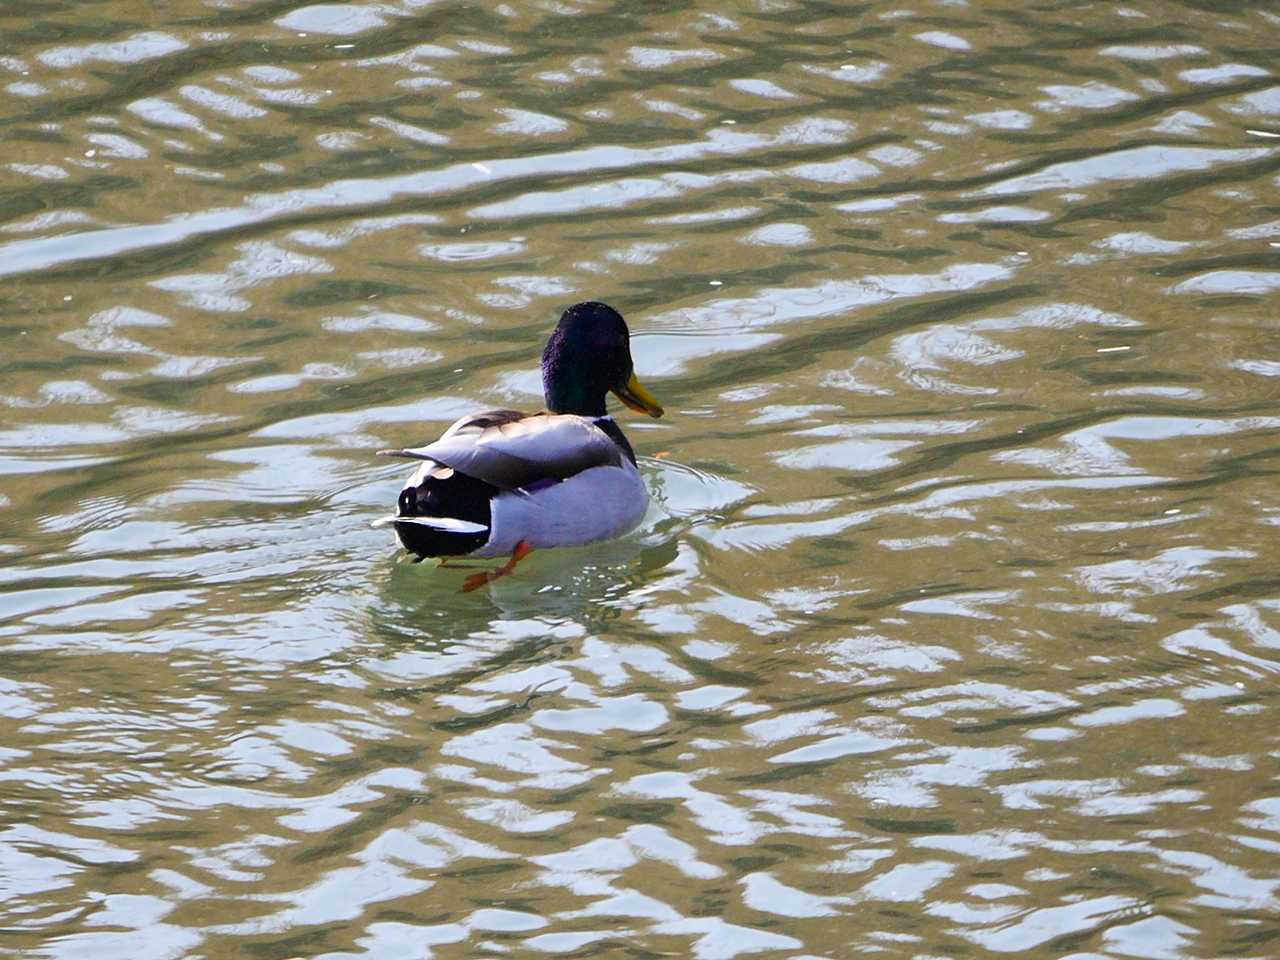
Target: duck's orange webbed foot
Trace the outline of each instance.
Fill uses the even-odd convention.
[[[534,548],[527,540],[520,540],[516,545],[509,560],[501,567],[468,576],[461,588],[462,592],[471,592],[488,583],[513,572],[518,562],[532,552]]]

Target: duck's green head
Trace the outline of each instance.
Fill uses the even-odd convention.
[[[582,302],[565,310],[542,355],[542,373],[546,406],[551,412],[596,417],[605,416],[605,395],[611,391],[628,407],[656,418],[662,416],[664,409],[635,376],[629,344],[629,331],[621,315],[608,305],[598,302]]]

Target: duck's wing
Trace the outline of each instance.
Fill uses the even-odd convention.
[[[380,451],[380,454],[433,461],[504,490],[527,488],[541,481],[560,481],[596,466],[621,466],[625,457],[621,448],[589,418],[562,414],[526,414],[505,410],[495,410],[467,416],[454,423],[439,440],[420,448]]]

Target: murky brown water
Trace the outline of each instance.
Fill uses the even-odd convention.
[[[173,2],[47,0],[0,7],[0,717],[0,954],[51,958],[651,956],[1196,958],[1280,956],[1280,576],[1280,13],[1266,3],[592,4]],[[631,319],[638,368],[669,409],[662,422],[625,421],[657,503],[640,532],[620,542],[532,556],[516,576],[463,596],[457,572],[398,563],[388,533],[367,526],[394,501],[405,467],[373,459],[376,448],[424,442],[470,406],[540,404],[536,357],[560,309],[586,297],[612,301]]]

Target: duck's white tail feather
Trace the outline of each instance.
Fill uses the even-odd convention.
[[[451,533],[464,534],[488,533],[489,527],[485,525],[460,519],[444,517],[410,516],[392,516],[377,519],[371,523],[372,527],[382,527],[398,523],[416,524]]]

